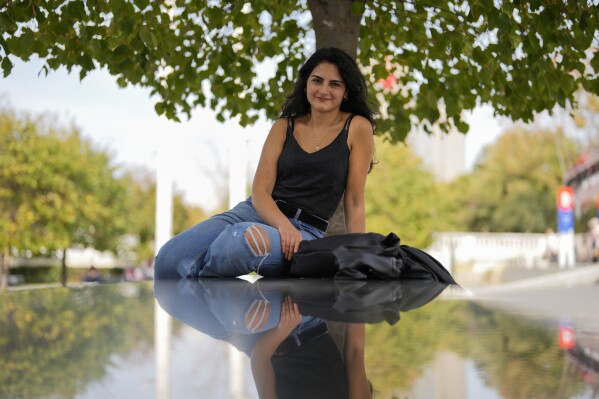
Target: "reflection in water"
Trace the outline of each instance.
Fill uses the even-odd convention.
[[[279,324],[281,300],[288,294],[298,303],[300,312],[307,318],[336,320],[340,322],[366,322],[365,369],[379,399],[403,398],[418,399],[532,399],[599,399],[599,328],[595,300],[584,301],[580,308],[561,307],[558,319],[531,320],[530,314],[512,306],[507,311],[478,303],[475,298],[451,298],[445,289],[443,299],[424,304],[436,295],[435,287],[371,281],[366,284],[340,281],[260,281],[255,284],[214,280],[213,284],[185,281],[165,287],[158,281],[157,292],[162,306],[168,305],[180,319],[193,325],[197,330],[174,321],[170,348],[171,399],[203,398],[232,399],[229,387],[231,371],[227,366],[228,348],[243,357],[243,373],[248,380],[243,387],[246,398],[256,398],[247,355],[228,344],[228,340],[252,352],[246,342]],[[153,327],[154,295],[150,284],[141,283],[12,292],[0,295],[0,398],[70,398],[85,399],[108,398],[120,399],[157,397],[154,366]],[[339,323],[327,321],[328,333],[338,346],[333,359],[343,353],[344,330]],[[561,296],[553,290],[548,296],[533,295],[566,303],[581,292],[574,288]],[[573,340],[560,339],[560,328],[564,322],[571,327]],[[399,310],[419,309],[401,313],[401,322],[396,322]],[[269,302],[270,312],[263,311],[266,298]],[[506,294],[501,297],[504,303],[509,299]],[[218,284],[232,284],[225,289]],[[227,301],[235,306],[223,306]]]
[[[471,301],[438,301],[416,312],[407,312],[399,328],[390,329],[380,324],[367,326],[367,340],[366,367],[382,398],[402,397],[419,398],[501,398],[528,399],[597,398],[597,385],[593,386],[584,374],[573,370],[568,359],[568,352],[558,346],[557,326],[550,328],[541,323],[537,324],[526,318],[485,307]],[[452,380],[446,377],[452,372]]]
[[[282,280],[260,280],[253,284],[239,279],[189,279],[177,281],[156,280],[155,294],[160,306],[177,319],[214,338],[229,342],[251,358],[252,370],[258,391],[266,398],[276,390],[279,397],[319,397],[328,398],[347,397],[349,392],[362,392],[365,398],[369,390],[364,370],[364,323],[375,323],[383,321],[393,325],[399,320],[400,312],[421,307],[439,295],[448,285],[430,281],[381,281]],[[341,343],[334,339],[325,320],[349,323],[341,330]]]
[[[14,292],[0,296],[0,398],[70,398],[81,397],[89,384],[105,379],[111,372],[110,368],[119,358],[131,355],[142,357],[152,355],[152,332],[153,296],[151,284],[120,284],[89,287],[81,289],[64,288]]]

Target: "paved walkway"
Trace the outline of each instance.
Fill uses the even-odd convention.
[[[579,266],[572,268],[560,270],[552,273],[507,283],[469,288],[465,286],[473,295],[484,294],[491,294],[509,291],[515,291],[556,288],[566,288],[582,286],[590,286],[599,284],[599,264],[593,264]]]

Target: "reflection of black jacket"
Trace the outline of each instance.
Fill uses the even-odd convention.
[[[405,245],[400,245],[400,238],[392,233],[386,236],[376,233],[355,233],[330,236],[310,241],[302,241],[299,248],[292,261],[290,271],[290,277],[331,277],[349,279],[381,278],[388,279],[430,279],[449,284],[457,284],[450,273],[435,259],[427,253],[416,248]]]

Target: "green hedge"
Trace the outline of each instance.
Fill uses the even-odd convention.
[[[55,283],[61,281],[61,266],[21,266],[17,267],[11,267],[9,270],[10,275],[22,275],[24,279],[24,284]],[[124,268],[115,268],[105,269],[103,268],[98,270],[103,281],[113,281],[118,280],[123,276]],[[67,277],[69,282],[78,282],[82,281],[83,276],[86,272],[86,268],[67,268]]]

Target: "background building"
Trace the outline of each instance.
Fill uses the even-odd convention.
[[[438,180],[446,182],[451,181],[466,172],[465,148],[466,138],[464,134],[454,131],[448,134],[442,132],[438,127],[434,126],[431,136],[422,130],[414,134],[409,135],[407,141],[409,148],[413,151],[421,158],[428,169],[432,171]]]

